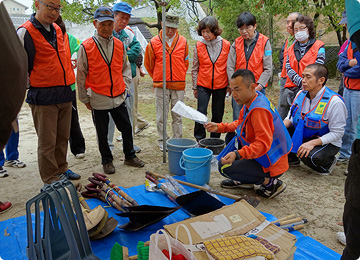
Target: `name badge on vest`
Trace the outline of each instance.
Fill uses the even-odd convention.
[[[323,114],[325,108],[327,103],[325,102],[319,102],[319,103],[315,111],[315,114]]]

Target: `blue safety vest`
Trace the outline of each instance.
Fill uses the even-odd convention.
[[[324,92],[323,90],[322,96],[316,106],[311,110],[306,113],[302,113],[303,104],[305,102],[308,91],[301,91],[293,102],[291,109],[291,115],[293,118],[293,126],[296,128],[299,122],[299,120],[304,119],[303,139],[304,141],[314,138],[323,136],[329,132],[328,122],[323,119],[328,107],[330,100],[335,96],[339,96],[343,101],[343,98],[333,91],[326,87]]]
[[[261,93],[257,91],[257,96],[248,109],[244,104],[243,111],[243,120],[241,124],[237,127],[236,132],[238,139],[242,146],[251,144],[245,139],[245,127],[249,116],[254,109],[264,109],[270,111],[273,119],[274,130],[273,137],[273,141],[270,150],[261,157],[254,159],[265,168],[267,168],[273,165],[283,156],[289,153],[291,149],[292,145],[291,138],[280,116],[272,103]]]

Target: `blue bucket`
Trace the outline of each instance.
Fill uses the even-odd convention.
[[[197,147],[198,145],[196,141],[194,140],[182,138],[174,138],[167,140],[166,145],[167,143],[168,154],[169,168],[169,172],[174,175],[185,175],[185,171],[181,168],[180,169],[179,162],[183,151],[190,148]]]
[[[182,156],[179,162],[179,166],[185,171],[186,181],[198,185],[203,185],[206,183],[208,184],[210,180],[211,164],[213,153],[210,149],[204,148],[190,148],[182,152]]]

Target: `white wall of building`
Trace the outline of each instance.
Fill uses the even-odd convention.
[[[27,7],[17,2],[10,0],[3,0],[3,2],[9,14],[25,14],[25,9],[26,11]]]

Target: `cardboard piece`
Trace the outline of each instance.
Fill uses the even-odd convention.
[[[176,237],[175,233],[176,227],[180,224],[184,224],[189,230],[192,237],[193,244],[201,243],[205,241],[228,236],[242,235],[249,232],[266,239],[270,242],[279,246],[281,250],[275,255],[275,259],[284,260],[293,259],[293,255],[296,250],[295,244],[297,240],[295,236],[268,222],[262,214],[244,200],[242,200],[231,205],[222,207],[222,208],[212,212],[176,223],[169,225],[165,225],[164,228],[171,236]],[[178,240],[185,244],[189,243],[185,229],[179,229]],[[198,260],[207,260],[209,259],[205,251],[199,251],[197,252],[193,252]]]

